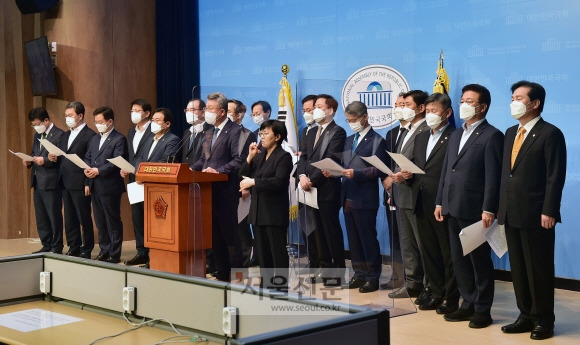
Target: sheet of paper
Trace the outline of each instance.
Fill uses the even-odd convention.
[[[322,160],[314,163],[311,163],[311,165],[321,170],[325,170],[329,171],[332,175],[333,176],[343,176],[342,172],[344,168],[333,160],[329,158],[326,158]]]
[[[74,154],[64,154],[65,157],[73,162],[74,164],[83,169],[87,169],[90,168],[78,155]]]
[[[477,222],[462,229],[459,235],[460,240],[463,248],[463,252],[464,256],[468,254],[486,241],[486,234],[490,228],[484,228],[481,220]],[[496,226],[496,221],[492,226]]]
[[[391,152],[387,152],[402,170],[405,170],[415,174],[425,174],[425,172],[419,168],[406,157],[402,154],[393,153]]]
[[[317,201],[317,188],[313,187],[311,187],[309,191],[304,191],[300,185],[299,183],[297,190],[296,188],[296,192],[298,195],[298,200],[299,202],[309,206],[316,209],[319,209]]]
[[[120,168],[120,169],[130,173],[135,173],[135,167],[126,160],[121,156],[119,156],[114,158],[108,159],[107,160],[116,166]]]
[[[33,157],[23,153],[18,152],[14,152],[10,150],[8,151],[20,158],[26,161],[33,161],[34,159]]]
[[[15,312],[8,313],[0,315],[0,326],[16,330],[22,332],[29,332],[47,328],[54,327],[71,323],[82,321],[82,319],[42,309],[37,308],[35,309],[31,309]]]
[[[249,213],[251,201],[251,196],[243,200],[241,197],[239,200],[237,215],[238,215],[238,224],[242,222]]]
[[[486,234],[486,238],[492,249],[496,254],[500,259],[508,250],[507,242],[505,234],[505,229],[504,225],[500,225],[495,222]]]
[[[44,139],[38,139],[43,147],[45,147],[49,153],[59,156],[63,155],[66,153],[49,141],[50,140]]]
[[[389,175],[391,175],[394,173],[375,155],[374,155],[370,157],[361,157],[362,159],[366,161],[373,166],[378,169],[382,172]]]
[[[134,203],[144,202],[144,186],[143,184],[139,184],[136,182],[131,183],[127,184],[127,193],[129,200],[130,204],[136,204]]]

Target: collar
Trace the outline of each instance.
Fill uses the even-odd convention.
[[[541,118],[541,116],[537,116],[537,117],[529,121],[523,127],[525,128],[527,134],[528,133],[529,133],[534,126]],[[522,127],[520,124],[518,127],[518,132],[521,127]]]
[[[468,126],[467,126],[465,122],[462,126],[463,130],[467,132],[474,130],[477,126],[481,124],[486,118],[484,118],[480,120]]]
[[[143,125],[141,130],[140,130],[138,125],[135,126],[135,130],[140,133],[145,131],[148,127],[151,122],[150,120],[148,121]]]

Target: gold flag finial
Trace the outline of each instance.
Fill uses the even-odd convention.
[[[281,70],[284,75],[284,77],[287,77],[287,75],[289,72],[290,71],[290,67],[286,64],[284,64],[283,66],[282,64]]]

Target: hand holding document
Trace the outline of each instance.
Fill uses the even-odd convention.
[[[375,155],[374,155],[370,157],[360,157],[364,160],[382,172],[389,175],[391,175],[394,173]]]
[[[239,200],[237,213],[238,219],[238,224],[242,222],[249,213],[251,201],[251,196],[245,199],[241,198]]]
[[[8,151],[25,161],[27,161],[31,162],[35,159],[31,156],[27,155],[23,153],[18,152],[14,152],[10,150]]]
[[[326,158],[322,160],[314,163],[311,163],[311,165],[321,170],[325,170],[330,172],[332,176],[343,176],[342,172],[344,169],[343,167],[331,159],[330,158]]]
[[[406,157],[402,154],[387,152],[402,170],[405,170],[410,172],[414,174],[425,174],[425,172],[419,168]]]
[[[64,154],[65,157],[70,160],[76,165],[80,168],[84,169],[88,169],[90,168],[78,155],[74,154]]]
[[[127,161],[121,156],[119,156],[114,158],[108,159],[107,160],[124,171],[135,174],[135,167]]]
[[[471,225],[462,229],[459,236],[463,249],[464,256],[468,254],[485,242],[488,241],[495,253],[500,257],[504,255],[507,250],[507,243],[505,237],[505,230],[503,225],[499,225],[496,220],[490,228],[484,228],[482,222],[479,221]]]
[[[304,191],[300,185],[299,183],[297,190],[296,188],[296,192],[298,195],[298,200],[299,202],[309,206],[316,209],[319,209],[317,201],[317,188],[313,187],[311,187],[309,191]]]
[[[64,153],[63,151],[48,140],[46,139],[38,139],[43,147],[45,147],[50,154],[53,154],[57,156],[65,155],[65,151]]]
[[[134,203],[144,202],[144,185],[136,182],[131,183],[127,184],[127,193],[129,200],[130,204],[136,204]]]

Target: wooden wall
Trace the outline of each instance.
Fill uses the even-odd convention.
[[[133,99],[142,98],[149,100],[155,109],[156,103],[155,10],[155,0],[61,0],[55,8],[41,14],[22,15],[13,0],[0,0],[0,115],[0,161],[6,164],[0,164],[0,238],[16,238],[37,237],[29,180],[29,172],[16,157],[9,153],[8,149],[27,153],[31,151],[33,131],[27,118],[28,111],[35,106],[45,106],[56,126],[66,130],[64,118],[64,105],[73,100],[81,101],[86,107],[86,120],[90,127],[95,129],[92,113],[94,109],[106,105],[112,107],[115,112],[115,129],[126,135],[133,124],[130,120],[130,103]],[[32,97],[23,44],[27,41],[46,34],[50,42],[57,42],[57,63],[56,74],[58,94],[54,96]],[[122,209],[125,239],[133,239],[130,205],[124,195]]]

